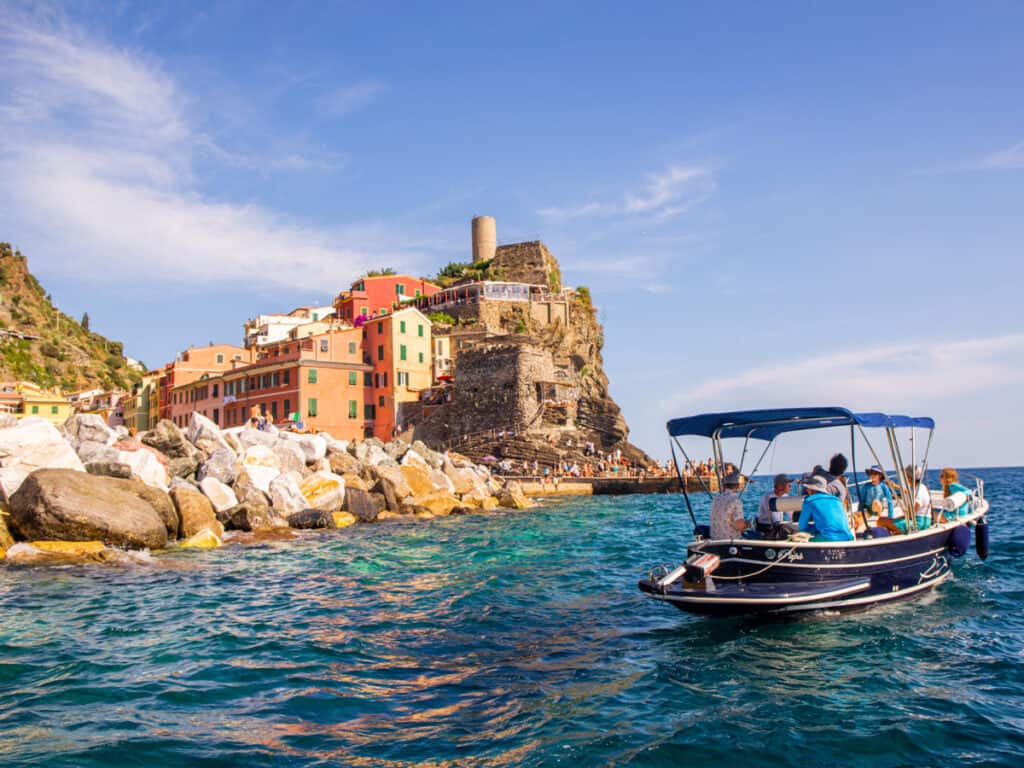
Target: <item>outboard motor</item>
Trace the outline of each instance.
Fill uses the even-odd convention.
[[[976,553],[981,560],[987,559],[989,552],[989,525],[986,519],[983,518],[976,523],[975,530],[975,541]]]
[[[970,529],[965,525],[959,525],[951,531],[947,546],[948,550],[952,556],[958,558],[965,554],[969,550],[970,542]]]

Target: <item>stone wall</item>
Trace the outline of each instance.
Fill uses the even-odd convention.
[[[506,281],[545,285],[555,292],[561,288],[561,277],[558,263],[541,241],[531,241],[499,246],[491,265],[491,270],[499,270]]]

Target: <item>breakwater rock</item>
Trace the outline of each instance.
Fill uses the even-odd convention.
[[[5,506],[0,512],[0,555],[21,542],[42,550],[56,542],[80,542],[61,553],[87,553],[87,560],[104,561],[95,548],[161,549],[180,541],[182,546],[217,546],[233,535],[241,541],[282,534],[290,529],[329,530],[401,516],[428,517],[487,510],[502,506],[522,508],[531,504],[514,484],[510,488],[486,468],[458,454],[434,452],[421,442],[339,441],[326,434],[303,434],[248,427],[224,430],[196,412],[186,430],[163,420],[152,431],[130,438],[123,428],[111,429],[94,415],[74,415],[61,429],[32,416],[0,429],[0,488]],[[24,563],[24,546],[14,552]]]

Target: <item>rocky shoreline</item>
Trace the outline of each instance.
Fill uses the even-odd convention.
[[[421,442],[339,441],[326,434],[306,434],[248,427],[224,430],[196,412],[185,430],[164,419],[153,430],[131,437],[124,428],[109,428],[98,415],[77,414],[59,428],[40,418],[0,417],[0,556],[8,563],[106,562],[123,560],[127,552],[165,550],[177,547],[219,547],[228,539],[243,543],[291,536],[295,530],[328,530],[398,518],[416,519],[484,512],[500,507],[522,509],[533,506],[518,483],[493,476],[488,468],[458,454],[434,452]]]

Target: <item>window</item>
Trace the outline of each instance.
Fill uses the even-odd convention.
[[[382,409],[384,407],[385,403],[385,399],[383,395],[380,395],[378,399],[379,405]]]
[[[406,331],[406,323],[403,319],[401,322],[400,320],[400,333],[405,335]]]
[[[363,381],[364,387],[368,387],[372,386],[372,374],[368,372],[364,373]]]
[[[271,418],[274,423],[278,420],[278,403],[275,401],[271,403]]]
[[[380,386],[380,374],[375,372],[374,377],[374,386],[377,388],[381,387]]]
[[[378,333],[378,335],[382,335],[384,332],[384,326],[383,322],[379,322],[377,325]]]
[[[423,364],[424,360],[424,353],[419,351],[418,356],[418,362]]]
[[[349,354],[355,354],[356,352],[356,346],[357,346],[355,342],[349,342],[348,344],[348,348]]]
[[[421,323],[418,326],[418,334],[417,332],[418,337],[423,337],[424,335],[424,327]]]
[[[213,410],[213,414],[212,419],[215,423],[219,425],[219,420],[220,412],[218,408],[214,408]]]
[[[357,373],[353,371],[349,373],[349,386],[357,386]]]
[[[59,409],[57,405],[53,405],[52,407],[51,405],[51,414],[55,414],[54,415],[58,414]]]
[[[317,370],[312,368],[308,370],[308,375],[307,379],[308,383],[314,384],[317,383]]]
[[[382,385],[385,389],[388,385],[388,373],[384,372],[382,376]]]
[[[364,405],[364,419],[369,420],[375,419],[375,406],[371,403],[369,403]]]
[[[283,415],[285,419],[290,419],[291,417],[290,399],[285,398],[283,402]]]
[[[358,414],[358,404],[356,400],[348,400],[348,419],[356,419]]]
[[[461,339],[457,341],[457,349],[462,349],[464,345],[462,340]]]
[[[220,353],[219,352],[216,356],[216,363],[219,364],[223,364],[224,362],[224,355]]]
[[[377,350],[377,357],[378,361],[384,360],[384,345],[378,345]]]
[[[362,307],[360,311],[361,315],[365,318],[368,314],[368,308],[366,307]]]
[[[286,385],[290,384],[290,371],[286,369],[283,373],[283,383]]]
[[[401,372],[397,372],[397,386],[408,386],[409,380],[409,376],[408,372],[403,372],[399,371]]]
[[[329,350],[329,343],[327,339],[321,339],[320,342],[320,353],[327,353]]]
[[[307,405],[307,415],[310,417],[317,417],[317,398],[309,398]]]
[[[415,297],[420,297],[421,295],[421,291],[420,289],[416,289],[415,292]]]
[[[280,373],[275,371],[271,378],[272,382],[272,386],[276,388],[280,385]]]
[[[32,415],[33,414],[38,414],[39,412],[39,406],[34,404],[31,408]]]
[[[407,351],[405,345],[400,345],[400,360],[405,361],[407,358]]]
[[[218,397],[219,390],[219,386],[216,382],[212,386],[212,397],[216,398],[217,397]]]
[[[405,288],[403,284],[396,284],[395,288],[396,290],[396,294],[399,295],[404,295],[405,293]]]
[[[317,312],[313,312],[315,313],[312,313],[312,320],[315,322],[319,320],[319,315]]]

